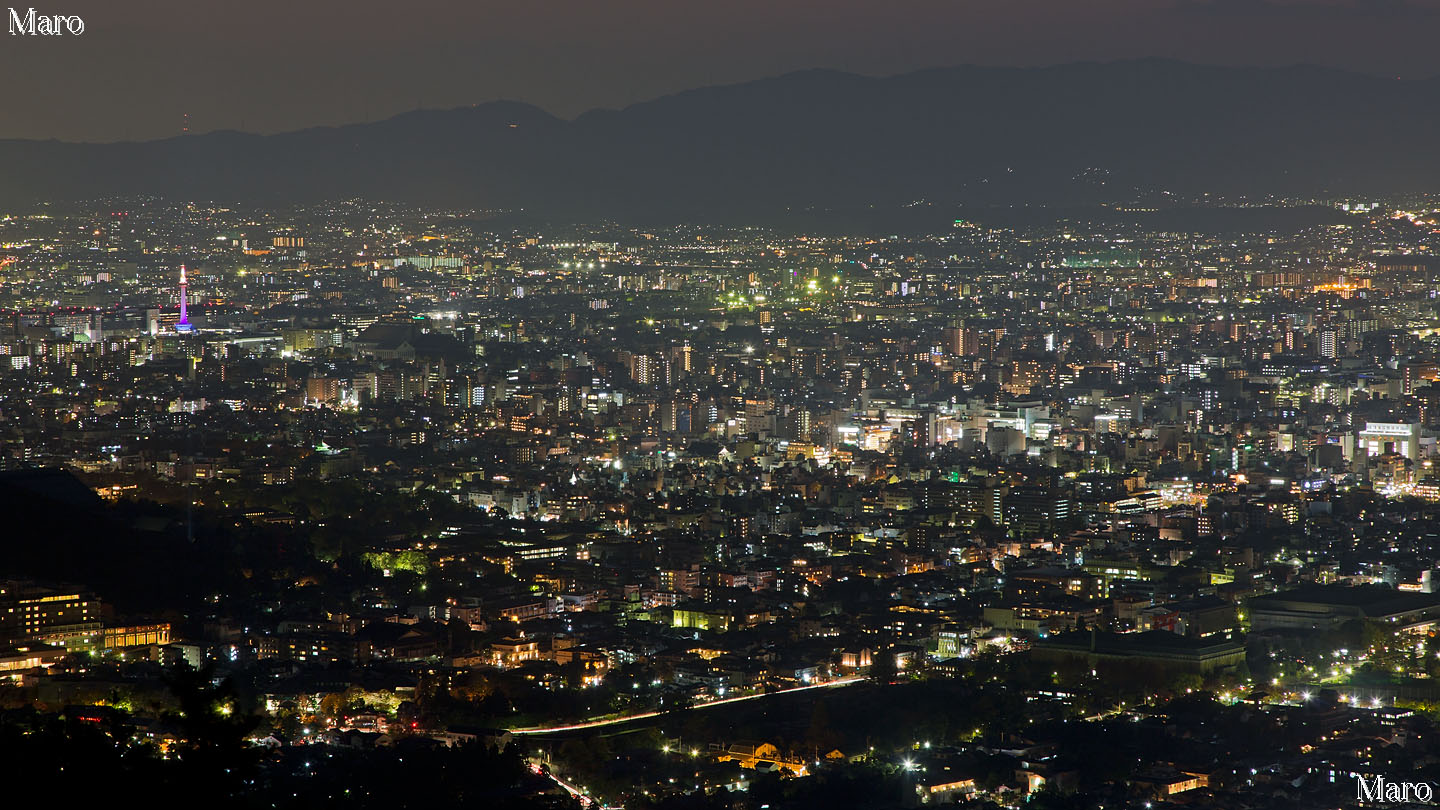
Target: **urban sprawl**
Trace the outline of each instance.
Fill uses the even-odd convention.
[[[720,226],[536,225],[502,212],[431,210],[368,202],[268,208],[136,199],[41,207],[0,217],[0,691],[0,749],[38,791],[135,785],[194,790],[238,806],[765,808],[1327,808],[1426,799],[1440,769],[1440,200],[1284,201],[1157,211],[1112,209],[1028,217],[985,211],[915,232],[841,235]],[[1223,206],[1229,225],[1200,225]]]

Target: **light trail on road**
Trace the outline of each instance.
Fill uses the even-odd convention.
[[[597,807],[601,810],[612,810],[613,806],[603,804],[579,787],[572,784],[551,772],[540,768],[538,764],[532,764],[532,770],[538,774],[544,776],[581,802],[583,808]]]
[[[865,678],[861,676],[851,676],[840,679],[770,692],[720,699],[691,706],[687,709],[698,710],[723,705],[817,689],[834,688],[864,682]],[[614,718],[550,727],[536,727],[507,730],[514,735],[537,735],[581,730],[614,725],[661,716],[665,711],[658,710]]]

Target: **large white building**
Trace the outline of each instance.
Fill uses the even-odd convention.
[[[1420,459],[1421,434],[1422,428],[1419,423],[1392,423],[1367,421],[1357,436],[1356,451],[1367,456],[1377,456],[1389,452],[1393,452],[1415,461]]]

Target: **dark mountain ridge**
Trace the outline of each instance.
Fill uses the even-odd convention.
[[[85,144],[50,141],[0,141],[0,205],[128,194],[259,202],[319,200],[352,197],[526,211],[564,217],[765,217],[796,209],[896,206],[920,199],[944,204],[1075,203],[1128,200],[1136,189],[1237,194],[1379,194],[1432,190],[1440,185],[1440,80],[1399,81],[1305,66],[1273,69],[1206,67],[1158,59],[1034,68],[955,67],[877,78],[824,70],[683,92],[617,110],[596,110],[566,122],[528,104],[506,102],[402,114],[383,121],[262,136],[223,132],[138,143]]]

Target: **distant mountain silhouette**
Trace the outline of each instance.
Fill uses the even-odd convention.
[[[1133,187],[1181,192],[1374,194],[1440,189],[1440,80],[1394,81],[1315,67],[1268,69],[1209,67],[1159,60],[1028,68],[956,67],[878,79],[819,69],[741,84],[691,90],[618,110],[593,111],[567,122],[523,103],[499,102],[452,110],[412,112],[379,122],[264,136],[222,132],[140,143],[80,144],[49,141],[0,141],[0,204],[144,193],[189,199],[301,201],[355,197],[531,211],[548,216],[771,216],[788,209],[902,205],[919,198],[942,203],[1078,203],[1126,199]]]

